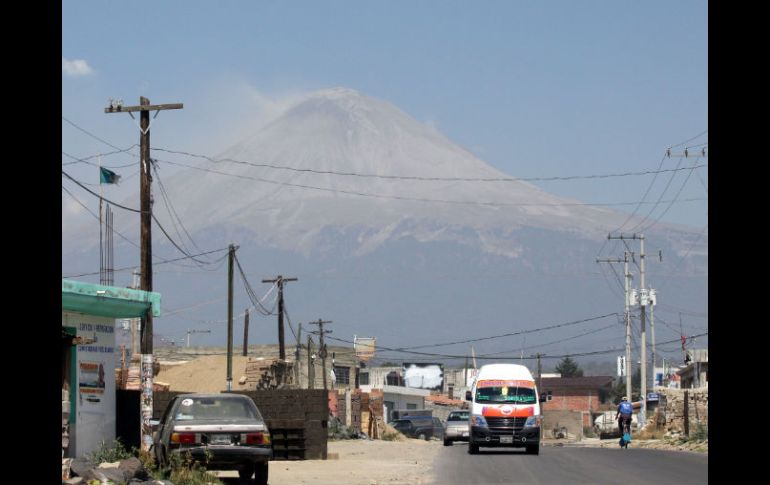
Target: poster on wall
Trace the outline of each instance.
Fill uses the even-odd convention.
[[[79,362],[79,400],[81,405],[88,406],[92,406],[100,403],[103,399],[106,385],[105,380],[105,369],[104,362],[86,361]]]

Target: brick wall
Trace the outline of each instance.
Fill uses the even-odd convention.
[[[274,389],[275,390],[233,391],[233,393],[246,395],[252,398],[259,409],[273,437],[274,459],[327,459],[328,421],[329,412],[328,399],[328,392],[322,389],[312,390]],[[154,392],[154,404],[153,417],[158,420],[173,397],[184,392]]]

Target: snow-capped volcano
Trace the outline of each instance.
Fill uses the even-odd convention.
[[[507,244],[489,231],[502,228],[506,231],[523,226],[564,230],[597,236],[625,220],[619,213],[556,197],[528,183],[514,180],[455,144],[433,128],[414,119],[391,104],[343,87],[312,92],[252,135],[214,157],[220,162],[199,164],[200,169],[188,170],[168,180],[167,186],[181,218],[193,232],[214,225],[224,225],[233,230],[253,232],[256,239],[268,244],[307,250],[317,233],[327,227],[358,228],[362,250],[370,249],[379,242],[404,231],[418,239],[449,238],[461,228],[471,228],[482,246],[505,252]]]
[[[457,335],[492,335],[621,310],[618,288],[608,287],[595,259],[607,235],[626,221],[626,214],[561,198],[494,168],[393,105],[349,89],[337,88],[310,93],[236,144],[206,160],[153,150],[163,180],[153,182],[154,214],[175,241],[188,244],[189,254],[239,245],[238,258],[254,278],[281,274],[298,276],[301,282],[292,287],[292,315],[305,321],[332,315],[339,335],[371,335],[390,339],[392,346],[429,341],[453,328]],[[225,307],[211,297],[224,294],[224,279],[216,256],[210,256],[212,265],[180,271],[178,266],[158,266],[154,284],[171,310],[158,327],[169,333],[182,332],[196,322],[222,320]],[[669,225],[659,224],[648,235],[648,252],[662,250],[668,257],[656,267],[676,274],[659,299],[688,308],[702,308],[707,298],[707,240]],[[80,274],[97,265],[98,230],[70,227],[63,220],[63,274]],[[115,210],[114,228],[138,242],[139,218],[136,213]],[[180,256],[154,224],[153,237],[156,264]],[[116,268],[137,264],[139,250],[116,238]],[[488,343],[488,352],[510,349],[511,338]],[[194,166],[166,177],[167,161]],[[258,333],[257,342],[276,342],[270,329]],[[254,302],[236,294],[236,305],[245,309]],[[183,228],[169,216],[168,198]],[[194,239],[197,248],[191,248],[182,228]],[[614,335],[623,343],[621,325]],[[135,196],[125,206],[139,206]],[[221,340],[224,328],[214,326]],[[533,336],[526,342],[533,345],[539,337]]]

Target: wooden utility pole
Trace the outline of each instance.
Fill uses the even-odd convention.
[[[283,317],[284,313],[283,286],[284,282],[297,281],[297,278],[285,278],[281,275],[279,275],[274,279],[263,279],[262,283],[276,283],[279,291],[278,296],[278,325],[279,347],[279,356],[281,360],[285,361],[286,357],[285,350]]]
[[[229,245],[228,260],[228,298],[227,313],[228,317],[227,338],[227,365],[226,388],[227,392],[232,390],[232,377],[233,331],[233,265],[236,247],[232,244]]]
[[[140,105],[125,107],[120,104],[113,103],[108,107],[104,109],[104,113],[115,113],[128,112],[133,119],[133,112],[140,111],[140,204],[141,216],[140,245],[141,289],[148,292],[152,292],[152,266],[151,233],[152,211],[151,188],[152,177],[151,172],[150,141],[150,111],[156,111],[155,117],[161,110],[176,109],[183,109],[183,104],[150,105],[149,99],[140,96]],[[153,360],[153,319],[151,311],[147,311],[142,319],[141,332],[141,365],[142,387],[142,449],[148,452],[153,440],[150,422],[153,410],[153,372],[152,368]]]
[[[311,347],[312,345],[312,336],[308,334],[307,349],[308,371],[308,389],[314,389],[314,369],[312,353]]]
[[[310,322],[310,324],[319,326],[319,331],[310,332],[319,336],[320,340],[319,349],[319,355],[322,359],[323,386],[326,391],[327,388],[327,380],[325,362],[326,364],[327,350],[324,341],[324,335],[333,331],[329,330],[324,330],[323,325],[328,323],[332,323],[332,321],[324,321],[320,319],[316,322]]]
[[[300,387],[300,363],[301,340],[302,324],[301,321],[298,325],[298,331],[296,340],[295,359],[295,382],[298,390]]]
[[[249,311],[250,310],[246,309],[245,314],[244,326],[243,349],[242,355],[247,357],[248,335],[249,315]]]
[[[538,393],[542,393],[541,380],[541,353],[537,353],[537,383]],[[540,396],[538,394],[537,399],[540,399]],[[542,414],[542,410],[541,408],[541,412]]]

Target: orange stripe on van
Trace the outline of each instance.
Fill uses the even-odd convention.
[[[532,381],[520,380],[482,380],[477,383],[477,388],[492,387],[511,387],[534,388],[536,384]]]
[[[512,410],[510,413],[506,414],[502,412],[500,407],[486,406],[482,408],[482,415],[486,417],[528,417],[534,415],[534,406],[529,406],[524,408]]]

